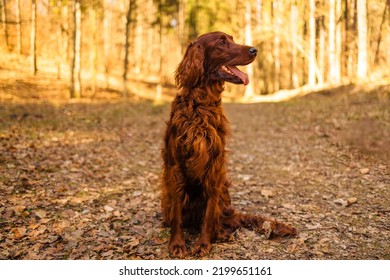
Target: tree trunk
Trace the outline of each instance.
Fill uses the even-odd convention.
[[[159,78],[156,89],[156,94],[155,99],[154,101],[158,103],[161,100],[162,96],[163,73],[163,25],[163,16],[160,10],[159,29],[159,45],[158,70],[158,74]]]
[[[36,40],[36,36],[37,20],[36,22],[37,9],[36,0],[32,0],[31,11],[31,25],[30,44],[30,54],[32,62],[32,66],[33,74],[36,75],[38,70],[37,65],[37,59]]]
[[[374,58],[374,62],[375,64],[378,63],[379,59],[379,54],[380,46],[382,38],[382,32],[384,24],[386,20],[387,17],[388,19],[387,12],[389,6],[390,8],[390,1],[386,1],[386,2],[383,14],[382,19],[380,26],[379,31],[377,42],[377,45]]]
[[[318,52],[319,70],[320,74],[319,76],[318,83],[322,84],[324,83],[325,71],[326,60],[325,51],[326,39],[325,41],[326,35],[325,28],[324,24],[325,16],[322,16],[320,20],[319,35],[319,48]]]
[[[329,0],[329,21],[328,44],[328,52],[329,54],[328,59],[329,57],[328,64],[328,82],[332,84],[336,84],[339,83],[340,79],[340,75],[338,71],[337,59],[336,40],[336,1],[338,0]]]
[[[56,3],[57,11],[59,18],[59,23],[57,29],[56,35],[57,39],[57,55],[56,59],[57,67],[57,79],[61,79],[61,73],[63,50],[63,45],[62,26],[63,15],[62,12],[62,0],[57,0]]]
[[[342,12],[341,0],[336,0],[335,5],[335,21],[336,25],[335,34],[335,70],[337,79],[336,80],[337,83],[340,83],[341,79],[341,66],[342,46],[342,25],[340,20]]]
[[[18,54],[22,54],[22,38],[21,21],[20,4],[20,0],[16,0],[15,7],[16,24],[16,28],[17,44],[17,50]]]
[[[70,98],[81,98],[81,5],[80,0],[74,0],[73,13],[74,26],[73,33],[73,50],[72,55],[71,74]]]
[[[181,54],[183,54],[185,50],[186,46],[186,41],[185,29],[186,25],[185,22],[186,18],[186,14],[187,0],[180,0],[179,3],[179,19],[178,23],[179,31],[180,51]]]
[[[280,59],[280,36],[279,32],[281,27],[280,26],[280,22],[281,20],[279,12],[281,10],[280,7],[281,2],[278,2],[281,0],[273,0],[272,5],[273,14],[272,15],[273,22],[274,36],[274,92],[275,92],[279,91],[280,87],[280,66],[281,68]]]
[[[6,0],[2,0],[1,11],[2,22],[3,32],[5,40],[6,45],[8,50],[10,50],[9,39],[8,29],[7,22],[7,13],[6,4]]]
[[[150,17],[147,17],[147,21],[148,26],[146,34],[146,45],[148,46],[144,51],[144,64],[143,68],[146,73],[146,74],[151,75],[153,71],[153,55],[154,51],[155,29],[154,24],[156,13],[156,8],[153,2],[153,0],[148,0],[147,4],[147,9],[150,13]]]
[[[135,26],[136,26],[134,34],[134,46],[133,50],[134,64],[134,72],[137,76],[141,73],[141,69],[143,62],[143,47],[144,49],[143,41],[144,27],[143,29],[144,15],[140,9],[141,8],[136,6],[136,22]]]
[[[357,0],[357,12],[358,34],[358,54],[357,77],[360,79],[366,79],[368,74],[368,69],[367,46],[367,19],[366,4],[366,0]]]
[[[251,2],[248,0],[246,0],[245,19],[245,44],[249,46],[252,46],[253,42],[252,37],[252,33],[251,18],[252,20],[251,11]],[[244,98],[248,99],[254,96],[254,89],[253,85],[254,81],[253,68],[253,63],[252,63],[247,66],[247,72],[249,79],[250,83],[245,87],[245,91]]]
[[[344,73],[345,71],[347,77],[349,77],[350,72],[349,74],[348,64],[350,53],[350,45],[349,47],[350,41],[350,35],[349,37],[350,28],[349,23],[350,19],[349,10],[351,7],[349,3],[349,0],[345,0],[344,3],[344,24],[343,41],[344,43],[343,48],[344,46],[343,53],[343,59],[342,63],[344,67]]]
[[[262,0],[256,0],[256,28],[254,29],[259,30],[262,28]]]
[[[103,46],[104,66],[105,84],[106,88],[110,87],[109,81],[110,69],[110,42],[112,16],[111,8],[109,0],[103,0],[104,9],[103,14]]]
[[[389,65],[390,65],[390,32],[388,32],[387,35],[387,43],[386,58],[386,64]],[[389,69],[386,70],[389,71]]]
[[[123,84],[122,97],[127,97],[128,92],[127,91],[127,77],[128,73],[129,55],[129,44],[130,30],[131,18],[133,7],[133,1],[135,0],[129,0],[128,8],[127,10],[126,17],[125,36],[125,40],[124,44],[125,48],[125,52],[123,68]]]
[[[97,57],[97,23],[96,8],[94,2],[92,2],[92,7],[90,7],[90,12],[89,17],[90,15],[91,29],[91,49],[92,47],[90,54],[90,65],[92,69],[92,78],[91,83],[92,95],[96,97],[97,85],[97,62],[98,64]]]
[[[309,49],[308,70],[308,84],[312,86],[316,84],[316,36],[315,15],[315,0],[310,0],[309,24],[309,34],[310,38]]]
[[[346,22],[346,39],[345,44],[347,47],[346,59],[347,75],[349,79],[356,77],[356,70],[357,48],[357,44],[355,39],[357,31],[357,14],[356,12],[357,0],[348,0],[347,3],[347,10],[346,15],[347,13]]]
[[[298,8],[297,3],[296,1],[292,1],[291,5],[290,18],[290,23],[291,41],[290,45],[291,49],[291,68],[290,73],[291,71],[290,84],[291,88],[295,88],[299,87],[299,77],[297,71],[297,47],[296,47],[298,39],[298,25],[296,24],[299,20],[298,15]]]
[[[69,4],[63,1],[64,0],[59,0],[61,3],[60,21],[61,27],[60,25],[61,37],[61,50],[60,48],[61,54],[61,66],[65,65],[69,62],[71,49],[69,37],[70,39],[69,19],[71,18],[69,15]]]

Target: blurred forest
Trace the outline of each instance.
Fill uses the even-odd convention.
[[[260,51],[254,64],[246,67],[252,81],[246,88],[229,86],[227,96],[234,98],[248,98],[306,86],[310,88],[361,82],[386,77],[390,72],[390,0],[364,0],[238,0],[226,1],[204,0],[1,0],[0,57],[10,53],[21,56],[17,61],[28,61],[32,73],[45,72],[56,73],[57,77],[69,83],[69,96],[76,98],[88,95],[82,91],[88,90],[90,96],[97,96],[97,88],[112,89],[124,96],[134,93],[144,95],[149,91],[149,98],[161,98],[162,88],[168,88],[167,93],[173,94],[173,73],[187,44],[201,34],[211,31],[219,30],[233,35],[236,42],[256,46]],[[148,90],[138,90],[131,83],[146,83]]]

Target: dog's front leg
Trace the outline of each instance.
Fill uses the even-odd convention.
[[[201,232],[200,236],[193,249],[193,254],[197,255],[201,257],[205,255],[209,254],[212,247],[211,242],[215,237],[218,220],[218,205],[217,200],[215,196],[212,196],[208,198],[206,206],[206,210],[204,215],[204,219],[201,228]]]
[[[199,256],[203,256],[209,254],[212,247],[211,243],[215,240],[218,232],[220,220],[220,213],[219,202],[222,190],[222,186],[225,182],[225,170],[223,166],[218,168],[211,169],[211,173],[206,173],[204,184],[205,189],[207,198],[206,207],[201,228],[201,232],[199,240],[196,243],[193,250],[193,253]],[[222,162],[224,161],[214,161],[217,162]]]
[[[171,236],[169,244],[169,250],[170,254],[176,257],[183,258],[186,254],[186,248],[185,244],[183,231],[182,214],[182,206],[180,200],[175,200],[173,201],[171,211],[171,221],[170,225],[171,229],[170,234],[171,232]]]

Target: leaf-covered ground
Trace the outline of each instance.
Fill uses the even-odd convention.
[[[167,248],[169,230],[161,225],[159,191],[159,178],[162,165],[160,155],[162,136],[169,113],[169,103],[157,106],[145,101],[108,99],[73,101],[52,98],[67,94],[65,85],[43,76],[25,79],[7,75],[10,69],[0,69],[0,138],[0,259],[170,259]],[[390,117],[389,86],[346,86],[278,104],[225,104],[224,108],[231,124],[233,134],[228,141],[229,157],[228,165],[230,177],[234,182],[231,192],[233,203],[241,211],[264,214],[292,224],[300,230],[299,238],[270,240],[249,230],[242,229],[233,234],[229,242],[215,244],[208,259],[390,259]],[[185,231],[188,247],[194,244],[198,233]]]

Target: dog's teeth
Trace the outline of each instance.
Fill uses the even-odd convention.
[[[234,74],[227,66],[221,66],[221,70],[222,70],[227,73],[231,75],[235,75]]]

